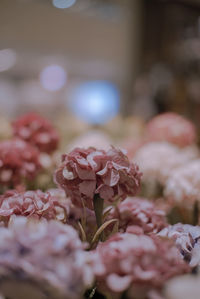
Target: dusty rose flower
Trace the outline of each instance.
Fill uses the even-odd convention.
[[[93,209],[93,199],[95,194],[99,194],[99,196],[107,202],[113,202],[117,196],[123,198],[129,195],[135,195],[139,189],[141,173],[139,171],[138,166],[131,163],[123,152],[112,147],[109,151],[97,150],[94,148],[82,149],[78,148],[74,149],[71,153],[63,155],[61,165],[57,170],[55,174],[55,180],[58,185],[65,190],[66,194],[70,197],[75,206],[83,207],[83,204],[90,209]]]
[[[79,239],[76,231],[71,227],[56,221],[29,221],[24,217],[17,217],[12,223],[9,228],[0,228],[0,289],[6,297],[13,298],[11,294],[15,294],[14,298],[21,299],[24,288],[30,288],[29,294],[29,298],[43,298],[62,299],[67,298],[74,299],[78,299],[82,298],[84,290],[91,285],[93,278],[92,270],[90,264],[89,253],[84,250],[85,246]],[[33,297],[36,292],[38,297]],[[31,291],[31,286],[33,289],[33,294]]]
[[[189,263],[191,267],[195,266],[200,265],[200,226],[192,226],[192,225],[177,223],[179,224],[171,225],[163,229],[159,234],[160,236],[167,237],[173,240],[183,256]]]
[[[104,243],[100,243],[94,253],[94,269],[96,276],[98,288],[104,292],[106,290],[114,294],[119,294],[127,290],[130,298],[146,298],[149,291],[154,290],[161,290],[165,282],[172,277],[189,271],[189,267],[182,258],[178,250],[170,240],[158,238],[157,236],[137,235],[126,233],[121,234],[117,233]]]
[[[68,213],[69,215],[70,206],[70,202],[66,199],[61,201],[57,193],[52,194],[52,192],[43,192],[39,190],[31,191],[19,192],[15,190],[10,190],[1,195],[0,196],[0,219],[7,223],[12,215],[31,216],[37,217],[38,219],[42,218],[46,218],[48,220],[53,219],[57,219],[66,222]]]
[[[191,206],[196,201],[200,201],[200,178],[199,174],[200,164],[200,159],[198,159],[184,165],[173,172],[167,182],[166,185],[164,192],[165,196],[169,198],[178,204],[183,204],[183,202],[186,206],[188,202],[189,206]]]
[[[196,142],[197,136],[196,130],[194,125],[188,120],[180,115],[173,113],[165,113],[155,117],[147,124],[146,131],[147,139],[153,141],[166,141],[170,143],[172,143],[180,147],[184,147],[192,144]]]
[[[0,183],[9,187],[12,187],[22,183],[26,180],[30,180],[34,179],[40,169],[39,154],[38,150],[29,144],[22,140],[18,139],[13,139],[1,142],[0,143]]]
[[[41,116],[34,113],[30,113],[23,116],[13,122],[13,129],[14,135],[30,143],[38,148],[41,152],[45,152],[49,153],[57,149],[58,144],[59,140],[58,134],[57,132],[49,121]]]
[[[121,232],[125,232],[128,228],[132,230],[131,226],[134,226],[134,233],[135,231],[135,226],[141,228],[141,233],[156,233],[163,229],[167,225],[166,216],[164,211],[157,208],[154,202],[141,198],[134,197],[132,198],[128,198],[123,201],[116,206],[110,213],[109,218],[114,218],[119,220],[119,228]]]
[[[185,163],[194,159],[198,156],[198,152],[192,149],[182,150],[171,144],[164,142],[152,142],[145,145],[138,150],[133,160],[139,165],[141,170],[143,173],[143,178],[142,178],[144,182],[157,182],[163,185],[167,182],[166,181],[171,174],[173,170],[185,164]]]

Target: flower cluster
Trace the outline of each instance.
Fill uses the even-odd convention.
[[[65,190],[66,194],[70,197],[73,203],[77,206],[82,207],[84,205],[90,209],[93,209],[93,199],[95,194],[97,194],[107,202],[112,202],[118,197],[124,198],[128,195],[132,196],[136,194],[139,188],[140,184],[141,173],[139,171],[138,166],[131,163],[122,151],[112,148],[106,152],[102,150],[97,150],[94,148],[83,149],[77,148],[68,154],[62,156],[62,163],[55,173],[55,180],[58,185]]]
[[[103,243],[99,244],[94,254],[94,269],[97,279],[97,285],[100,290],[104,292],[108,291],[114,294],[118,294],[128,290],[128,298],[146,298],[147,294],[150,290],[156,289],[159,290],[169,278],[185,273],[189,271],[189,267],[182,258],[177,248],[173,245],[171,241],[154,236],[138,235],[127,233],[119,234],[119,233],[112,236],[110,239]]]
[[[198,153],[195,149],[180,150],[175,146],[171,144],[164,142],[152,142],[145,145],[139,149],[133,159],[139,164],[140,168],[143,173],[143,181],[156,181],[163,185],[174,170],[188,162],[197,157]]]
[[[37,147],[41,152],[45,152],[50,153],[56,149],[58,145],[59,139],[57,131],[53,128],[52,124],[46,119],[36,114],[32,113],[25,115],[13,122],[13,129],[14,135],[24,140]]]
[[[200,178],[199,174],[200,164],[200,159],[198,159],[184,165],[173,172],[167,182],[165,188],[164,193],[166,197],[173,201],[177,204],[183,204],[183,202],[187,205],[192,206],[190,205],[195,203],[195,201],[200,201]]]
[[[43,192],[39,190],[33,191],[19,192],[15,190],[10,190],[1,195],[0,196],[0,216],[3,221],[8,222],[11,216],[14,215],[29,216],[33,216],[39,219],[41,218],[45,218],[49,220],[52,219],[58,219],[66,222],[66,218],[69,212],[70,207],[70,203],[66,198],[66,201],[63,197],[61,202],[58,192]]]
[[[163,229],[159,234],[160,236],[167,237],[173,240],[178,248],[185,259],[186,260],[190,262],[190,266],[193,267],[200,265],[200,226],[192,226],[192,225],[177,223],[179,224],[171,225]]]
[[[154,202],[149,201],[145,199],[136,197],[137,198],[127,198],[122,202],[117,205],[110,213],[109,218],[114,218],[119,220],[119,228],[121,232],[125,232],[128,228],[128,231],[139,228],[142,233],[156,233],[163,229],[167,224],[166,216],[164,211],[157,208]]]
[[[24,283],[27,288],[30,285],[36,289],[37,294],[41,293],[41,298],[57,298],[62,299],[67,298],[76,299],[80,299],[85,289],[90,286],[93,280],[93,274],[88,253],[84,250],[85,246],[79,239],[76,231],[71,227],[55,221],[45,222],[47,221],[29,221],[24,217],[17,217],[8,228],[0,228],[0,288],[6,297],[10,297],[10,292],[18,291],[18,299],[23,288],[17,288],[16,284]]]
[[[174,113],[165,113],[155,117],[147,124],[146,131],[147,139],[153,141],[165,141],[176,145],[180,147],[184,147],[192,144],[195,143],[196,139],[197,139],[197,135],[195,127],[190,121],[179,115]]]
[[[21,184],[26,180],[30,180],[34,179],[40,169],[39,154],[38,150],[29,144],[22,140],[18,139],[11,139],[13,140],[8,140],[0,142],[0,183],[9,187],[18,186],[16,185]]]

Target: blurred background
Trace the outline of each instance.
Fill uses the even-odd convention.
[[[0,113],[2,118],[11,119],[26,112],[35,111],[52,119],[63,134],[70,140],[75,136],[86,133],[90,130],[100,130],[116,139],[123,135],[125,141],[131,134],[137,135],[142,129],[142,123],[155,115],[169,110],[183,114],[190,118],[200,127],[200,0],[194,0],[52,0],[0,0]]]

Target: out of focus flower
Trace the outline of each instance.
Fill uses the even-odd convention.
[[[41,152],[45,152],[50,153],[55,150],[56,150],[58,145],[59,139],[57,131],[53,128],[52,124],[46,119],[36,114],[32,113],[25,115],[13,122],[13,129],[14,135],[30,143],[38,148]]]
[[[139,149],[134,157],[134,161],[139,165],[141,170],[143,173],[143,181],[151,182],[154,181],[164,185],[169,176],[171,176],[172,171],[188,162],[197,157],[198,153],[195,149],[180,150],[180,149],[173,145],[165,142],[152,142],[145,145]]]
[[[31,145],[22,140],[18,139],[11,139],[13,140],[2,141],[0,144],[0,183],[5,186],[12,187],[22,183],[26,180],[30,180],[34,179],[41,167],[39,160],[39,154],[38,150]]]
[[[89,147],[93,147],[104,150],[109,150],[110,147],[113,142],[109,137],[109,136],[102,132],[101,131],[93,130],[79,136],[72,140],[70,144],[68,144],[67,148],[67,152],[69,152],[73,150],[74,148],[78,147],[87,149]]]
[[[139,189],[140,183],[141,173],[140,173],[137,165],[130,163],[126,155],[122,151],[118,150],[113,147],[109,151],[97,150],[94,148],[83,149],[79,148],[74,149],[71,153],[63,155],[61,165],[57,170],[55,174],[55,180],[58,185],[65,190],[66,194],[70,197],[75,206],[83,207],[83,204],[90,209],[93,209],[93,199],[95,194],[99,194],[99,196],[107,202],[113,202],[118,197],[124,198],[128,195],[135,195]]]
[[[187,206],[192,207],[192,206],[196,201],[200,201],[200,174],[199,176],[200,168],[200,159],[198,159],[184,165],[173,172],[166,183],[166,186],[164,192],[165,196],[169,198],[173,201],[178,204]]]
[[[47,220],[54,219],[63,220],[61,221],[66,222],[66,218],[69,213],[70,206],[70,202],[66,199],[61,201],[59,197],[59,192],[43,192],[39,190],[33,191],[19,192],[15,190],[10,190],[1,195],[0,196],[0,218],[7,223],[12,215],[31,216],[37,217],[38,219],[42,218],[46,218]]]
[[[123,201],[116,206],[110,213],[109,218],[114,218],[119,220],[119,228],[121,232],[125,232],[129,228],[132,226],[140,227],[142,233],[156,233],[163,229],[167,224],[165,213],[164,211],[157,208],[154,202],[152,202],[143,198],[139,198],[128,198]]]
[[[199,299],[200,289],[200,279],[199,275],[185,275],[178,277],[174,278],[167,283],[165,290],[165,298],[168,299],[186,299],[190,298],[195,299]]]
[[[185,263],[177,249],[170,240],[160,238],[156,236],[137,235],[126,233],[121,234],[117,233],[104,243],[100,243],[94,253],[94,270],[96,274],[97,282],[97,287],[104,292],[108,291],[112,294],[120,294],[127,290],[128,298],[147,298],[148,291],[157,290],[161,290],[165,282],[172,277],[189,271],[189,266]]]
[[[62,299],[67,298],[74,299],[78,299],[82,298],[84,290],[91,285],[93,278],[88,252],[84,251],[85,246],[78,237],[77,233],[72,227],[53,220],[49,222],[45,221],[29,221],[24,217],[17,217],[12,223],[9,228],[0,228],[0,288],[3,294],[7,297],[12,298],[21,299],[24,290],[29,294],[28,297],[32,299],[37,298],[43,298]]]
[[[191,267],[196,267],[194,266],[200,265],[200,226],[192,226],[192,225],[177,223],[179,224],[171,225],[163,229],[159,234],[160,236],[167,237],[173,240],[183,256],[190,264]]]
[[[165,113],[155,117],[147,124],[146,131],[146,136],[148,140],[155,141],[165,141],[176,145],[180,147],[184,147],[192,144],[196,142],[197,136],[196,130],[194,125],[191,122],[180,115],[173,113]]]

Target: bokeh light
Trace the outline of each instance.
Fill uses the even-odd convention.
[[[63,67],[60,66],[55,64],[56,65],[50,65],[46,67],[41,71],[40,76],[40,81],[42,86],[47,90],[52,91],[56,91],[60,89],[65,85],[67,80],[67,76],[66,72]]]
[[[14,50],[10,49],[4,49],[0,50],[0,72],[2,72],[8,70],[14,66],[16,62],[16,52]]]
[[[53,0],[52,3],[56,8],[63,9],[68,8],[74,5],[76,1],[77,0]]]
[[[94,124],[101,124],[105,123],[111,119],[118,114],[120,106],[120,96],[117,87],[113,84],[107,81],[89,81],[80,85],[72,92],[71,97],[69,101],[69,106],[72,112],[78,117],[89,123]]]

